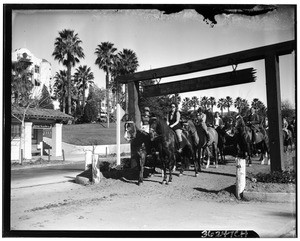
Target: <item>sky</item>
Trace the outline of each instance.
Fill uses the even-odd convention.
[[[73,29],[82,41],[82,46],[85,56],[73,70],[81,65],[86,65],[90,67],[95,77],[94,82],[100,87],[105,87],[105,73],[95,65],[96,56],[94,51],[101,42],[112,42],[119,52],[125,48],[133,50],[137,56],[139,64],[137,71],[141,71],[185,63],[245,50],[295,39],[295,13],[291,7],[282,5],[276,10],[260,16],[251,17],[239,15],[216,15],[217,24],[212,27],[203,21],[203,16],[198,14],[193,10],[185,10],[179,13],[164,16],[159,10],[79,10],[26,10],[13,12],[12,31],[12,51],[18,48],[28,48],[37,58],[44,59],[51,63],[53,76],[60,70],[65,68],[52,57],[55,39],[63,29]],[[258,98],[267,106],[264,60],[237,65],[237,70],[253,67],[256,71],[256,82],[233,86],[184,93],[180,94],[182,98],[196,96],[200,98],[204,96],[214,96],[216,100],[230,96],[234,99],[238,96],[247,99],[250,103],[254,98]],[[281,98],[288,101],[295,107],[295,53],[280,57]],[[232,66],[216,69],[192,74],[161,79],[160,83],[189,78],[214,74],[232,70]]]

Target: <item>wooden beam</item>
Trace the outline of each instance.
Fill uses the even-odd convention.
[[[154,85],[144,86],[144,96],[149,97],[172,94],[206,89],[215,88],[234,85],[252,82],[256,81],[254,76],[255,72],[253,68],[246,69],[218,74],[188,79],[167,83]]]
[[[269,132],[268,130],[269,143],[270,149],[271,171],[282,171],[284,167],[284,163],[281,163],[284,161],[283,150],[283,139],[282,128],[281,105],[280,80],[279,69],[279,57],[275,55],[270,55],[265,58],[266,74],[266,82],[268,114]]]
[[[255,48],[247,50],[214,57],[187,63],[165,67],[134,73],[135,74],[126,75],[117,77],[116,80],[121,83],[126,84],[132,82],[140,81],[159,78],[167,77],[186,74],[201,71],[233,65],[243,63],[260,60],[264,58],[271,53],[273,53],[278,56],[288,54],[295,50],[296,44],[296,40],[288,41],[276,44]]]

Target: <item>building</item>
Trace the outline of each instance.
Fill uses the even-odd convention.
[[[19,160],[21,159],[31,160],[33,155],[40,153],[46,155],[50,155],[56,157],[62,156],[62,125],[68,121],[73,119],[73,117],[57,110],[49,109],[34,108],[30,108],[26,110],[22,107],[12,107],[11,134],[11,161]],[[48,146],[43,140],[43,136],[45,133],[46,130],[50,135],[52,139],[53,146]],[[24,118],[24,124],[21,123]]]
[[[12,52],[12,61],[14,62],[19,60],[20,58],[24,58],[29,59],[32,63],[29,69],[31,71],[32,75],[32,82],[34,86],[33,91],[36,98],[41,92],[44,84],[46,86],[51,96],[52,96],[53,92],[53,89],[54,81],[52,77],[52,67],[50,63],[46,60],[44,59],[40,59],[34,56],[28,49],[24,48],[19,48]]]

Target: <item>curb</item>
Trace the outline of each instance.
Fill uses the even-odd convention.
[[[272,202],[281,203],[292,202],[296,203],[296,194],[294,193],[274,193],[256,192],[252,192],[244,191],[243,194],[242,199],[248,201],[255,201]]]

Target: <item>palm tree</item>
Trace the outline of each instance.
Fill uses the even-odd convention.
[[[206,112],[208,105],[209,107],[209,101],[208,97],[205,96],[201,98],[200,104],[205,110]]]
[[[228,115],[230,115],[230,110],[229,110],[231,105],[233,104],[233,101],[231,97],[229,96],[228,95],[225,99],[225,105],[228,109]]]
[[[196,110],[196,109],[199,104],[199,98],[197,96],[193,96],[190,101],[190,107],[191,105],[194,109],[195,112]]]
[[[189,97],[185,97],[182,102],[182,111],[184,112],[188,112],[189,108],[190,110],[191,104],[191,99]]]
[[[242,107],[243,101],[241,97],[237,97],[234,102],[234,107],[238,109],[238,113],[240,114],[241,113],[241,109]]]
[[[117,56],[117,62],[115,66],[117,71],[116,72],[114,75],[123,75],[135,73],[139,65],[137,57],[135,52],[129,49],[123,49],[123,51],[119,52]],[[126,83],[125,88],[125,108],[127,114],[128,112],[128,86]],[[119,83],[115,83],[116,87],[116,89],[119,89],[118,84]]]
[[[244,113],[249,109],[249,105],[247,100],[246,99],[242,99],[241,102],[241,110],[240,108],[241,112],[240,114],[243,115],[243,111]]]
[[[62,110],[65,114],[66,104],[66,99],[68,87],[67,74],[65,70],[61,70],[58,72],[56,72],[56,74],[54,78],[55,82],[53,87],[54,91],[54,95],[59,101],[61,105]]]
[[[115,52],[117,49],[113,47],[114,45],[113,43],[107,42],[102,42],[96,49],[95,53],[97,56],[95,63],[101,69],[106,73],[106,98],[107,118],[107,126],[109,129],[109,110],[110,112],[109,103],[109,86],[110,82],[109,80],[113,66],[116,60],[116,57]]]
[[[217,105],[216,104],[216,102],[215,97],[211,97],[210,96],[209,101],[211,107],[211,111],[213,114],[213,106]]]
[[[223,109],[226,107],[226,103],[224,98],[221,98],[218,100],[217,107],[220,108],[221,112],[222,117],[223,115]]]
[[[95,82],[93,82],[94,76],[92,71],[91,73],[91,69],[85,65],[83,66],[79,66],[76,70],[75,75],[74,73],[74,78],[76,85],[78,85],[79,94],[83,95],[82,96],[82,101],[83,101],[82,105],[83,109],[85,105],[85,91],[88,87],[89,86]]]
[[[75,64],[80,62],[79,58],[84,58],[85,56],[82,47],[79,45],[83,42],[79,39],[78,34],[74,34],[74,30],[65,29],[59,32],[59,37],[56,38],[54,43],[55,47],[54,51],[52,55],[56,61],[57,60],[67,67],[67,71],[68,93],[68,114],[71,114],[71,70],[75,65]]]

